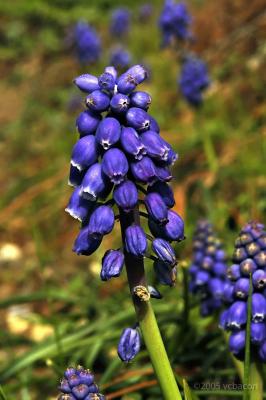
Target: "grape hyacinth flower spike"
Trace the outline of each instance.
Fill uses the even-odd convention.
[[[125,35],[128,33],[130,26],[130,14],[128,10],[129,9],[123,8],[122,7],[114,10],[111,16],[110,31],[112,35],[116,37],[120,37],[121,35]]]
[[[98,61],[101,55],[101,41],[97,33],[90,25],[83,21],[79,21],[76,25],[74,29],[74,44],[78,60],[79,60],[81,64],[90,64],[94,63]]]
[[[193,258],[192,263],[189,268],[190,278],[190,289],[193,294],[199,296],[201,304],[200,307],[202,316],[207,316],[212,314],[222,306],[224,299],[224,295],[225,287],[228,283],[226,275],[227,266],[226,261],[226,256],[220,242],[214,232],[212,225],[207,220],[200,220],[197,225],[193,240]]]
[[[159,284],[174,286],[177,267],[176,256],[172,242],[184,240],[184,224],[181,216],[171,209],[174,205],[174,198],[172,190],[168,182],[171,178],[170,165],[178,158],[173,149],[159,134],[160,129],[157,122],[148,112],[151,101],[150,94],[139,90],[138,86],[147,78],[147,72],[142,65],[135,65],[119,76],[114,66],[108,66],[98,78],[88,74],[84,74],[74,80],[77,87],[87,95],[85,103],[87,108],[78,116],[77,125],[80,138],[74,147],[72,154],[70,183],[76,188],[66,209],[72,216],[82,222],[81,230],[72,249],[78,254],[89,255],[98,249],[104,236],[112,232],[116,221],[119,221],[121,229],[121,248],[107,250],[102,258],[101,280],[106,281],[119,277],[125,267],[133,303],[135,307],[137,321],[163,393],[166,399],[181,398],[161,337],[149,298],[162,298],[158,290],[148,285],[145,273],[144,258],[150,258],[154,263],[154,273]],[[118,348],[120,359],[128,362],[138,353],[140,345],[140,338],[138,330],[128,327],[122,334]],[[145,232],[141,222],[142,218],[147,218],[151,234]]]
[[[266,344],[266,277],[265,273],[266,263],[266,232],[263,225],[257,222],[251,221],[243,227],[235,242],[235,248],[232,259],[234,263],[228,268],[227,273],[228,279],[232,288],[232,294],[229,299],[227,308],[222,314],[220,318],[220,324],[223,329],[231,331],[229,343],[230,351],[238,358],[243,360],[244,356],[247,316],[247,302],[248,300],[250,277],[252,286],[251,305],[251,327],[250,331],[251,339],[251,353],[254,361],[266,362],[265,352]]]
[[[59,388],[61,393],[57,399],[60,400],[106,400],[105,396],[99,393],[99,389],[94,380],[94,375],[88,369],[84,369],[81,365],[76,368],[70,367],[64,372],[64,376],[60,383]]]

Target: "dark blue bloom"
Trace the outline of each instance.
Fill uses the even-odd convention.
[[[214,299],[221,299],[223,295],[224,285],[224,283],[222,279],[218,278],[214,277],[216,278],[210,278],[208,284],[208,288],[210,293]]]
[[[118,92],[125,94],[129,94],[130,93],[135,89],[137,85],[143,82],[147,77],[147,72],[145,68],[141,65],[135,65],[127,70],[124,74],[121,75],[117,81],[117,88]]]
[[[157,238],[153,240],[152,244],[152,248],[153,250],[160,260],[166,263],[169,263],[172,267],[176,265],[177,262],[174,250],[172,246],[165,240],[160,238]]]
[[[113,277],[117,277],[121,274],[124,262],[124,256],[122,252],[118,250],[108,250],[105,254],[102,260],[102,267],[100,276],[103,281],[107,281]]]
[[[89,371],[80,366],[76,368],[70,367],[65,371],[64,376],[60,383],[59,390],[63,393],[57,398],[60,400],[105,400],[105,396],[99,393],[99,388],[95,383],[93,374]]]
[[[247,258],[248,258],[247,252],[246,251],[244,247],[236,247],[232,258],[235,263],[239,263]]]
[[[78,59],[83,64],[93,63],[99,60],[101,53],[101,42],[99,37],[94,29],[89,25],[85,22],[81,21],[76,24],[74,32],[75,47]]]
[[[150,122],[150,130],[154,131],[158,133],[160,132],[160,128],[159,125],[155,119],[156,118],[154,118],[151,116],[149,116]]]
[[[152,185],[148,187],[148,193],[156,192],[156,193],[160,194],[160,195],[168,208],[172,208],[175,204],[174,196],[173,192],[171,188],[167,183],[159,181],[157,181]]]
[[[245,346],[245,338],[246,334],[245,330],[241,330],[237,332],[233,332],[230,336],[229,341],[229,347],[231,352],[235,355],[239,357],[244,350]]]
[[[121,137],[121,144],[123,148],[123,150],[134,157],[137,160],[141,160],[146,153],[147,151],[138,134],[133,128],[129,127],[124,127],[122,128]]]
[[[89,93],[93,92],[94,90],[98,90],[100,89],[99,85],[98,78],[92,75],[88,74],[82,74],[73,80],[73,81],[78,88],[82,91]]]
[[[232,281],[234,281],[240,278],[241,274],[240,267],[240,265],[236,264],[234,264],[230,266],[227,271],[227,277]]]
[[[95,138],[93,135],[89,135],[83,137],[77,141],[73,148],[71,159],[71,164],[78,169],[81,170],[85,169],[89,167],[97,161],[98,156],[96,143]]]
[[[201,104],[203,99],[202,96],[203,91],[209,86],[210,82],[206,65],[203,61],[198,58],[190,56],[186,59],[182,67],[180,76],[178,80],[181,92],[186,99],[191,105],[198,106]]]
[[[140,182],[148,184],[152,184],[157,180],[156,171],[156,167],[153,162],[149,157],[144,156],[141,160],[137,162],[131,163],[131,171],[135,179]]]
[[[114,65],[114,67],[122,69],[126,68],[130,65],[131,61],[131,54],[125,49],[121,47],[116,47],[111,51],[110,60],[110,64]]]
[[[266,327],[265,322],[261,322],[257,323],[252,322],[251,325],[250,329],[251,337],[251,342],[256,345],[259,345],[263,343],[266,338]]]
[[[117,351],[119,356],[122,361],[127,362],[131,361],[137,355],[140,350],[141,342],[140,335],[137,329],[129,328],[125,328],[127,329],[124,329],[119,340],[118,349]]]
[[[172,174],[169,168],[167,167],[158,167],[157,165],[156,170],[156,175],[158,179],[164,182],[169,182],[172,178]]]
[[[148,130],[141,135],[141,139],[147,150],[147,154],[152,158],[158,159],[159,160],[166,161],[168,157],[170,149],[171,149],[170,145],[160,137],[157,133],[150,130]]]
[[[153,192],[155,193],[151,193],[147,194],[144,201],[149,215],[152,219],[160,224],[164,224],[168,222],[168,210],[160,194]]]
[[[74,218],[79,220],[79,221],[83,222],[87,220],[91,210],[92,210],[94,206],[94,202],[88,201],[90,200],[85,199],[80,196],[80,187],[77,187],[74,191],[65,210],[67,212]]]
[[[128,96],[120,93],[118,93],[114,95],[111,100],[110,105],[112,111],[117,114],[125,114],[128,109],[130,104],[130,100]]]
[[[84,170],[80,171],[79,169],[75,167],[71,164],[70,166],[70,170],[68,184],[71,186],[76,187],[80,185],[83,179],[86,172],[86,170]]]
[[[86,103],[87,107],[93,111],[102,112],[107,110],[109,106],[110,102],[110,99],[108,95],[100,90],[95,90],[86,97]]]
[[[160,260],[156,260],[153,265],[154,265],[154,269],[156,276],[157,281],[161,284],[164,285],[172,287],[175,284],[176,280],[176,267],[172,268],[172,266],[168,263],[166,263]]]
[[[128,212],[131,210],[133,210],[136,206],[138,202],[138,192],[136,186],[132,181],[128,180],[126,180],[115,187],[113,194],[114,199],[117,205],[123,209],[123,211]]]
[[[172,39],[176,38],[182,40],[189,38],[191,35],[189,31],[189,26],[191,22],[191,17],[187,10],[186,4],[182,3],[175,3],[174,0],[166,0],[162,11],[159,20],[159,26],[162,32],[163,36],[163,46],[169,45]]]
[[[111,117],[107,117],[102,120],[99,124],[96,133],[96,141],[102,146],[104,150],[108,150],[111,146],[118,142],[120,138],[121,128],[121,126],[117,119]]]
[[[138,91],[134,91],[130,96],[130,101],[132,106],[144,109],[146,111],[147,111],[151,103],[151,96],[146,92]]]
[[[253,274],[252,277],[252,281],[254,288],[259,290],[260,289],[264,289],[266,285],[266,273],[265,271],[261,269],[257,269]]]
[[[248,297],[249,289],[249,278],[240,278],[235,282],[234,289],[234,293],[236,298],[244,299]]]
[[[103,171],[109,178],[113,183],[118,184],[122,182],[124,180],[129,168],[128,162],[126,157],[122,151],[116,148],[112,148],[107,151],[104,155],[102,161],[102,167]]]
[[[98,238],[96,239],[91,236],[90,235],[88,225],[80,230],[80,232],[74,243],[73,250],[75,252],[79,255],[91,255],[100,246],[102,239],[103,238]]]
[[[233,330],[235,329],[239,329],[245,325],[247,320],[247,305],[245,301],[236,301],[230,306],[228,314],[228,327]]]
[[[96,163],[90,167],[87,171],[82,181],[80,189],[80,194],[81,196],[90,200],[96,201],[98,197],[102,197],[110,191],[111,187],[110,183],[108,182],[107,177],[103,174],[102,167],[101,163]]]
[[[247,258],[241,262],[240,265],[240,270],[243,275],[247,275],[248,276],[254,272],[257,268],[257,266],[255,262],[250,258]]]
[[[160,299],[162,299],[162,295],[161,294],[155,287],[148,285],[148,288],[150,295],[151,298]]]
[[[266,250],[263,250],[261,251],[257,254],[255,255],[254,260],[259,267],[264,268],[266,267]]]
[[[255,322],[261,322],[265,320],[266,316],[266,300],[263,294],[259,293],[253,293],[252,296],[252,321]]]
[[[138,131],[139,132],[143,132],[148,130],[150,126],[150,119],[148,113],[141,108],[133,107],[127,111],[126,116],[127,121],[128,125],[132,127]]]
[[[142,228],[138,225],[133,225],[129,227],[128,227],[125,232],[125,245],[126,251],[136,257],[140,257],[144,255],[147,249],[147,239],[145,233]]]
[[[76,121],[76,125],[79,132],[81,136],[89,135],[95,132],[101,120],[101,116],[96,114],[89,110],[84,110],[86,111],[81,112]]]
[[[118,8],[113,11],[111,18],[110,32],[115,36],[119,37],[127,34],[129,29],[130,23],[130,15],[129,11],[125,8]]]
[[[105,90],[111,92],[113,91],[115,84],[115,80],[114,76],[111,73],[105,72],[99,77],[99,85],[100,89]]]
[[[179,241],[184,240],[184,224],[183,220],[180,215],[179,215],[175,212],[171,210],[168,210],[167,217],[168,221],[162,228],[163,236],[166,240],[173,241]]]
[[[261,361],[265,363],[266,361],[266,339],[261,345],[259,349],[259,356]]]
[[[91,215],[90,218],[88,226],[88,231],[91,236],[95,238],[101,238],[102,236],[107,234],[111,232],[114,226],[115,220],[114,212],[113,211],[111,207],[105,205],[101,205],[94,210]]]

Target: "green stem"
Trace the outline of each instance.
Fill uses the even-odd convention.
[[[7,398],[5,394],[1,385],[0,386],[0,399],[3,400],[7,400]]]
[[[145,275],[144,264],[143,258],[135,258],[124,250],[125,260],[129,286],[135,308],[137,320],[139,323],[143,338],[148,352],[163,395],[163,399],[168,400],[182,400],[166,351],[164,345],[150,301],[147,299],[141,298],[134,295],[134,288],[140,285],[147,294],[148,292]],[[130,225],[135,224],[140,225],[138,207],[133,212],[126,213],[120,208],[120,220],[123,243],[125,243],[125,231]]]
[[[250,368],[250,378],[249,382],[251,385],[250,396],[250,400],[259,400],[263,399],[263,382],[261,372],[260,372],[262,367],[257,363],[251,363]]]

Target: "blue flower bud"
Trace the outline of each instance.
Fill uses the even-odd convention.
[[[122,129],[120,141],[123,149],[124,150],[138,160],[141,160],[143,157],[147,152],[145,147],[136,131],[133,128],[129,127],[123,127]]]
[[[90,93],[94,91],[99,89],[98,78],[92,75],[88,74],[84,74],[74,79],[74,81],[73,81],[78,88],[82,91],[87,92],[85,93]]]
[[[259,245],[261,249],[266,249],[266,235],[265,233],[259,238],[258,238],[257,242]]]
[[[160,238],[158,238],[153,240],[152,244],[152,248],[160,260],[164,262],[169,263],[172,267],[176,265],[177,262],[174,250],[172,246],[165,240]]]
[[[108,73],[109,72],[104,72],[99,78],[99,85],[100,89],[108,91],[112,91],[114,88],[115,84],[115,80],[112,74]]]
[[[88,200],[83,198],[79,195],[80,191],[80,187],[77,187],[74,191],[71,196],[68,204],[65,210],[67,212],[74,218],[77,219],[82,222],[86,221],[93,207],[93,203]]]
[[[245,345],[245,340],[246,334],[245,330],[241,330],[237,332],[233,332],[230,336],[229,341],[229,346],[230,350],[234,355],[239,356],[244,351]]]
[[[82,367],[79,369],[79,373],[80,383],[85,384],[89,386],[91,386],[92,385],[94,381],[94,377],[92,373],[88,370],[84,370]]]
[[[230,282],[226,282],[224,286],[223,297],[224,302],[229,304],[233,302],[234,300],[234,284],[233,284]]]
[[[205,256],[204,258],[203,256],[202,263],[202,268],[206,269],[207,270],[213,269],[212,268],[214,263],[213,258],[209,256]]]
[[[102,267],[100,276],[103,281],[107,281],[113,277],[119,277],[122,271],[123,266],[124,262],[124,257],[123,253],[117,250],[108,250],[105,254],[102,260]]]
[[[78,140],[74,146],[73,149],[71,159],[71,164],[78,169],[81,170],[85,169],[89,167],[97,161],[98,156],[97,152],[97,148],[95,138],[93,135],[88,135],[90,136],[85,136]]]
[[[261,361],[265,363],[266,361],[266,339],[261,345],[259,349],[259,356],[261,360]]]
[[[140,91],[134,91],[130,96],[131,105],[135,107],[141,108],[147,111],[151,103],[151,97],[148,93]]]
[[[249,289],[249,279],[247,278],[239,278],[235,283],[234,289],[234,293],[237,298],[244,299],[248,297]]]
[[[228,310],[224,310],[220,315],[219,320],[219,327],[224,330],[226,330],[228,327]]]
[[[76,370],[75,374],[74,374],[68,378],[69,385],[71,388],[75,386],[80,384],[80,379],[77,371]]]
[[[105,72],[110,74],[113,76],[115,83],[117,79],[117,74],[118,76],[116,68],[113,66],[107,66],[104,71]]]
[[[117,89],[119,93],[125,94],[129,94],[132,92],[133,92],[137,85],[137,83],[133,77],[127,73],[121,74],[117,81]]]
[[[168,182],[172,179],[172,175],[170,171],[167,167],[158,167],[157,165],[156,170],[156,175],[158,179],[164,182]]]
[[[213,271],[215,275],[221,277],[225,277],[226,275],[227,268],[226,264],[225,264],[222,262],[215,262],[213,266]]]
[[[241,277],[240,266],[238,264],[234,264],[230,266],[227,271],[227,276],[231,281],[235,281]]]
[[[128,110],[130,103],[129,97],[127,95],[119,93],[116,93],[111,99],[110,105],[111,109],[114,113],[120,114],[124,114]]]
[[[120,68],[123,69],[129,66],[129,65],[131,61],[131,54],[125,49],[120,46],[119,46],[112,49],[110,57],[110,63],[116,67],[116,68]]]
[[[128,180],[127,180],[116,186],[113,192],[113,197],[115,201],[118,206],[119,207],[123,209],[123,211],[128,212],[134,209],[137,204],[138,200],[138,193],[137,189],[135,185],[132,181]]]
[[[245,301],[236,301],[230,306],[228,314],[228,327],[231,329],[241,329],[242,326],[246,324],[247,318],[247,306]]]
[[[178,154],[170,147],[170,149],[168,153],[167,159],[165,161],[167,165],[174,165],[178,158]]]
[[[125,232],[125,247],[127,252],[135,256],[135,257],[139,257],[144,256],[145,253],[147,249],[147,239],[145,233],[142,228],[138,225],[133,225],[129,227],[128,227]]]
[[[97,163],[89,168],[85,175],[81,185],[80,191],[80,195],[83,197],[93,201],[96,201],[98,197],[102,197],[111,189],[110,184],[107,179],[103,173],[101,164]]]
[[[255,271],[252,276],[252,281],[254,288],[259,289],[259,290],[265,288],[266,284],[266,273],[264,270],[260,269],[259,269]]]
[[[111,207],[104,205],[97,207],[92,213],[89,222],[88,227],[88,231],[91,236],[95,238],[101,238],[102,236],[107,234],[111,232],[114,226],[115,220],[114,212],[113,211]]]
[[[96,114],[89,110],[84,110],[86,111],[81,112],[76,121],[76,125],[79,132],[81,136],[89,135],[95,132],[99,123],[101,120],[101,116]]]
[[[168,210],[162,198],[159,194],[154,192],[155,193],[150,193],[146,195],[144,202],[149,215],[152,219],[160,224],[164,224],[168,222]]]
[[[71,186],[76,187],[80,185],[85,175],[86,171],[84,170],[81,171],[77,168],[72,165],[70,165],[70,171],[68,183]]]
[[[210,292],[214,299],[221,299],[223,295],[224,285],[223,281],[221,279],[217,278],[211,278],[208,283],[208,288]]]
[[[155,192],[159,194],[161,194],[160,195],[168,208],[170,208],[174,207],[175,203],[174,196],[173,192],[171,188],[167,183],[159,181],[158,181],[153,184],[153,185],[148,187],[148,193]]]
[[[155,119],[156,118],[154,118],[151,116],[149,116],[150,122],[150,130],[151,130],[158,133],[160,132],[160,128],[159,125]]]
[[[73,386],[72,392],[76,399],[84,399],[87,394],[89,393],[89,389],[87,385],[81,384],[74,387]]]
[[[238,248],[236,248],[233,254],[233,258],[232,256],[234,262],[239,263],[247,258],[248,256],[244,248],[242,247]]]
[[[151,298],[160,299],[162,299],[163,296],[161,294],[155,287],[148,285],[148,288],[150,295]]]
[[[88,226],[85,227],[81,229],[79,234],[75,241],[73,248],[73,251],[79,255],[90,255],[95,252],[100,245],[102,240],[101,238],[97,239],[93,238],[94,237],[89,236]]]
[[[147,70],[141,65],[134,65],[126,71],[126,75],[127,74],[133,77],[134,81],[138,84],[142,83],[148,76]]]
[[[150,118],[146,111],[140,108],[135,107],[131,107],[127,112],[126,114],[126,118],[128,125],[132,127],[138,131],[141,132],[147,131],[150,127]]]
[[[200,310],[201,315],[204,317],[206,317],[210,315],[216,310],[220,308],[222,304],[220,299],[210,298],[206,298],[208,299],[204,299],[201,303]]]
[[[248,258],[246,259],[240,263],[240,270],[243,275],[247,275],[248,276],[254,272],[257,268],[256,264],[255,263],[251,258]]]
[[[88,108],[94,111],[102,112],[107,110],[109,106],[110,102],[110,99],[108,95],[99,90],[95,90],[86,97],[86,104]]]
[[[216,249],[215,257],[216,261],[222,262],[226,260],[226,255],[224,250],[220,249],[218,249],[217,251]]]
[[[251,322],[250,332],[251,338],[251,342],[255,345],[259,345],[263,343],[266,338],[266,327],[265,322],[257,323]]]
[[[115,118],[109,117],[105,117],[99,124],[96,133],[96,141],[105,149],[103,150],[108,150],[112,145],[119,141],[121,131],[121,127],[119,122]]]
[[[162,227],[162,229],[164,233],[164,238],[170,241],[179,241],[184,240],[184,223],[180,215],[179,215],[175,212],[171,210],[168,210],[167,218],[168,220],[167,224]]]
[[[68,383],[68,380],[66,379],[62,379],[60,383],[59,390],[62,392],[68,394],[66,393],[71,393],[71,389]]]
[[[254,259],[256,263],[259,267],[264,268],[266,267],[266,251],[264,250],[260,251],[254,258]]]
[[[124,180],[129,168],[127,159],[122,151],[116,148],[112,148],[107,151],[104,155],[102,159],[102,169],[103,171],[109,178],[113,183],[118,184],[122,182]]]
[[[264,321],[266,316],[266,300],[264,296],[262,294],[258,293],[253,293],[252,296],[252,321],[256,323]]]
[[[201,286],[205,285],[209,282],[210,278],[210,274],[208,272],[201,270],[200,270],[196,273],[195,278],[195,282],[196,286]]]
[[[118,349],[118,354],[121,360],[125,362],[128,362],[132,360],[138,353],[140,351],[141,341],[139,333],[137,329],[129,328],[125,328],[127,329],[124,329],[121,336],[119,340]]]
[[[76,369],[72,367],[68,367],[64,373],[65,378],[68,379],[73,375],[77,374],[76,373]]]
[[[175,284],[176,280],[176,267],[172,268],[171,265],[160,260],[156,260],[153,265],[157,280],[160,284],[172,287]]]
[[[141,139],[147,150],[147,154],[151,157],[156,159],[165,161],[167,160],[170,149],[170,145],[160,137],[157,133],[150,130],[148,130],[141,135]]]
[[[126,35],[128,32],[130,24],[130,14],[127,8],[119,7],[114,10],[111,17],[110,31],[112,35],[119,37]]]
[[[247,253],[249,257],[254,257],[260,250],[260,246],[255,242],[253,242],[249,244],[245,247]]]
[[[133,163],[131,163],[131,171],[135,179],[140,182],[143,183],[147,184],[147,183],[151,184],[155,182],[156,180],[156,168],[153,162],[149,157],[145,156],[140,161]]]

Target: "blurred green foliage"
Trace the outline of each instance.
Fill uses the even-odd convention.
[[[263,82],[266,50],[261,29],[261,1],[251,3],[244,0],[228,5],[227,1],[191,1],[189,5],[194,16],[196,41],[191,47],[208,62],[213,83],[200,110],[192,110],[181,97],[176,85],[179,63],[175,49],[160,50],[160,34],[157,27],[157,20],[163,1],[153,0],[154,12],[150,21],[141,24],[136,13],[142,1],[66,0],[14,0],[10,2],[2,0],[0,4],[0,60],[2,104],[0,111],[1,139],[0,180],[1,184],[0,215],[1,248],[0,253],[1,272],[0,317],[0,380],[8,399],[55,399],[58,380],[67,364],[80,363],[95,370],[107,394],[152,379],[151,367],[144,349],[134,362],[125,366],[117,358],[115,347],[122,328],[135,321],[125,277],[102,284],[98,277],[100,261],[106,248],[119,244],[119,228],[116,236],[107,237],[97,254],[89,259],[71,254],[71,249],[78,227],[64,212],[70,193],[67,183],[70,152],[76,139],[75,119],[82,107],[82,98],[72,84],[72,79],[83,72],[99,74],[108,62],[109,52],[114,43],[108,32],[109,13],[116,6],[128,6],[132,12],[132,28],[128,37],[121,38],[121,42],[132,52],[134,62],[144,63],[151,69],[151,79],[142,87],[152,94],[151,114],[159,121],[163,134],[181,155],[174,172],[176,208],[185,218],[187,241],[177,248],[180,260],[190,259],[192,231],[198,218],[206,217],[213,221],[231,256],[234,237],[242,224],[251,218],[263,219],[266,207],[265,192],[265,104]],[[178,375],[184,376],[193,389],[193,382],[237,380],[237,372],[229,354],[225,356],[227,347],[214,319],[200,319],[197,306],[192,298],[190,316],[185,332],[182,318],[183,302],[183,281],[181,272],[175,289],[162,288],[164,299],[155,307],[169,353]],[[103,42],[103,57],[98,65],[81,67],[64,41],[69,29],[80,18],[92,23],[98,30]],[[127,400],[160,399],[158,387],[144,385],[141,390],[115,397]],[[3,257],[3,247],[10,243],[16,246],[17,257]],[[224,22],[221,26],[209,20],[215,3],[217,17]],[[152,282],[151,264],[147,263],[148,274]]]

